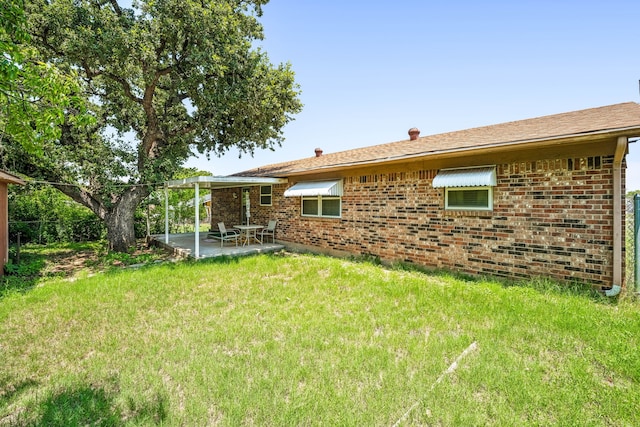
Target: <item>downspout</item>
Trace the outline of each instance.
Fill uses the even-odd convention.
[[[622,193],[622,163],[626,154],[628,141],[627,137],[619,137],[617,143],[613,165],[613,278],[612,287],[605,291],[605,295],[609,297],[617,296],[620,293],[622,285]]]

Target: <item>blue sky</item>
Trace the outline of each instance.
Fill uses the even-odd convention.
[[[407,139],[407,129],[416,126],[426,135],[630,101],[639,102],[640,57],[637,24],[640,17],[640,1],[457,1],[399,0],[392,2],[317,0],[273,0],[264,7],[263,24],[266,38],[261,44],[273,63],[290,62],[301,90],[304,109],[284,130],[285,143],[275,151],[257,151],[253,158],[233,150],[220,158],[191,160],[188,164],[223,176],[262,165],[312,156],[317,146],[326,153]],[[628,159],[627,190],[640,189],[640,141],[631,145]]]

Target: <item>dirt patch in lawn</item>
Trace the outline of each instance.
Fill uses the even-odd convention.
[[[62,277],[72,280],[79,274],[94,274],[100,272],[173,260],[172,256],[166,251],[160,248],[147,246],[144,241],[139,241],[135,250],[129,253],[108,253],[105,244],[95,242],[91,243],[79,243],[44,245],[25,245],[20,249],[12,248],[11,260],[5,267],[5,275],[0,277],[0,299],[7,293],[15,291],[24,292],[38,285],[43,278],[52,277]]]
[[[45,263],[44,275],[67,276],[72,276],[77,272],[87,268],[93,269],[95,266],[99,265],[99,254],[94,250],[86,250],[78,251],[66,250],[47,255]]]
[[[38,275],[42,276],[55,276],[70,277],[81,271],[97,272],[117,268],[123,268],[131,266],[166,261],[172,259],[171,255],[166,251],[156,247],[149,246],[142,240],[137,243],[136,249],[128,253],[109,253],[104,246],[96,245],[78,248],[62,248],[50,250],[42,253],[44,260],[44,265]]]

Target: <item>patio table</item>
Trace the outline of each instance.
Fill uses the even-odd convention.
[[[241,236],[242,246],[250,245],[252,239],[262,245],[262,241],[257,237],[257,231],[265,227],[261,225],[251,224],[246,225],[233,225],[233,227],[241,231]]]

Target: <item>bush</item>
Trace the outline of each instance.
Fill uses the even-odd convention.
[[[75,202],[60,192],[48,186],[29,185],[22,187],[11,187],[9,198],[9,237],[11,242],[17,242],[19,233],[22,243],[34,242],[42,244],[61,242],[93,241],[103,238],[105,234],[105,229],[101,221],[87,208]]]

